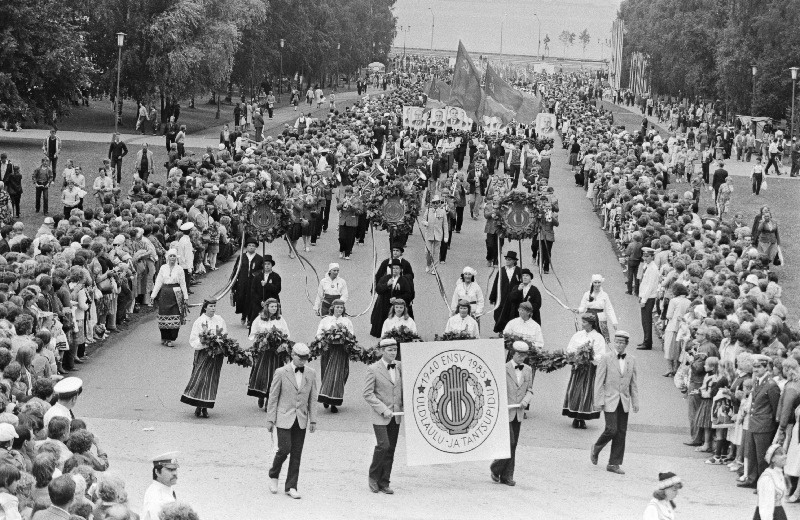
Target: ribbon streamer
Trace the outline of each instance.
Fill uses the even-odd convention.
[[[370,294],[372,295],[369,303],[367,307],[362,312],[358,314],[353,316],[348,316],[351,318],[357,318],[367,313],[372,307],[377,297],[377,293],[375,289],[375,278],[374,274],[377,268],[377,253],[376,244],[374,236],[374,229],[370,224],[370,231],[372,244],[373,262],[373,268],[371,274],[371,278],[372,278]]]
[[[436,264],[436,259],[433,258],[433,255],[425,239],[425,235],[422,229],[418,218],[416,218],[416,222],[420,231],[427,254],[431,256],[434,274],[437,280],[437,283],[441,297],[446,308],[449,316],[451,313],[450,305],[448,304],[446,295],[443,284],[437,269],[435,268]]]
[[[310,262],[298,252],[286,235],[284,235],[284,239],[285,239],[288,245],[290,250],[294,253],[304,272],[305,279],[304,288],[305,294],[308,301],[313,307],[314,301],[311,299],[307,289],[308,276],[308,272],[306,268],[306,264],[310,267],[314,274],[317,279],[317,285],[319,285],[320,279],[318,274],[316,270]]]

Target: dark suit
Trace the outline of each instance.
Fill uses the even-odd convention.
[[[128,154],[128,149],[124,142],[120,141],[118,142],[112,141],[109,147],[108,158],[110,159],[112,167],[116,168],[117,179],[117,183],[121,183],[122,159],[123,157]]]
[[[506,323],[517,316],[517,310],[520,304],[524,302],[530,303],[533,308],[532,319],[541,326],[541,317],[540,310],[542,303],[542,299],[540,291],[531,283],[528,290],[527,295],[523,296],[522,290],[518,286],[513,288],[510,293],[506,304],[503,310],[503,321]]]
[[[261,298],[262,302],[272,298],[280,301],[281,283],[281,277],[276,272],[272,271],[267,276],[266,284],[263,285]],[[255,319],[254,315],[251,319]],[[263,276],[261,281],[264,281]]]
[[[511,289],[518,286],[521,282],[521,268],[515,266],[510,281],[508,277],[505,266],[502,266],[498,274],[495,278],[490,294],[489,299],[490,303],[496,304],[494,312],[495,325],[494,332],[501,333],[508,321],[503,322],[503,309],[510,295]],[[501,300],[497,302],[498,290],[498,278],[500,281],[500,292]]]
[[[261,311],[261,298],[263,289],[260,283],[263,278],[263,271],[264,267],[263,258],[260,254],[255,254],[252,260],[248,258],[247,254],[243,254],[240,259],[241,265],[237,278],[233,286],[235,306],[235,312],[242,315],[243,319],[250,320],[252,315],[253,319]]]
[[[70,514],[65,510],[52,505],[46,509],[38,511],[32,516],[32,520],[67,520],[70,518]]]
[[[750,411],[749,426],[746,435],[751,436],[752,442],[744,444],[749,448],[745,454],[749,460],[747,481],[755,483],[768,465],[765,459],[766,452],[774,437],[778,427],[776,419],[781,390],[768,373],[760,383],[754,377],[754,387],[752,391],[752,399]]]
[[[390,275],[382,276],[376,285],[377,298],[371,316],[371,328],[370,333],[373,337],[380,338],[383,324],[388,317],[389,312],[392,306],[390,302],[391,298],[398,298],[403,299],[410,310],[410,302],[413,295],[413,289],[410,281],[406,277],[401,275],[393,286],[389,287],[388,283],[391,279]]]
[[[631,408],[638,410],[639,402],[636,363],[632,356],[626,355],[624,372],[620,373],[619,360],[616,352],[613,351],[606,355],[598,362],[594,390],[594,405],[596,409],[603,408],[606,424],[605,429],[593,447],[598,453],[611,441],[611,453],[609,459],[609,465],[621,465],[623,461],[627,429],[628,417]]]
[[[382,359],[368,366],[363,394],[365,399],[372,409],[371,418],[377,442],[369,470],[369,478],[377,483],[379,487],[384,488],[389,486],[401,420],[400,416],[388,418],[383,415],[384,411],[403,412],[402,381],[401,363],[395,360],[395,378],[394,383],[386,364]]]

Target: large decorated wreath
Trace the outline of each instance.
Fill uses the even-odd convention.
[[[256,238],[260,241],[270,243],[284,235],[293,223],[291,210],[284,199],[275,191],[262,190],[255,193],[244,202],[241,212],[247,236]]]
[[[357,361],[361,359],[362,351],[359,347],[355,335],[351,332],[342,324],[337,324],[324,331],[320,337],[314,339],[309,345],[311,355],[311,359],[315,359],[332,348],[344,346],[350,360]]]
[[[395,339],[399,347],[403,343],[419,342],[423,339],[415,332],[403,324],[402,326],[393,328],[382,335],[381,340],[389,338]],[[372,348],[367,348],[363,349],[359,358],[363,363],[368,364],[374,363],[381,357],[378,351],[380,344],[380,342]],[[398,360],[399,358],[399,351],[398,353]]]
[[[394,230],[401,234],[411,234],[417,217],[419,213],[419,203],[414,186],[399,179],[396,179],[384,185],[377,186],[370,190],[364,201],[364,208],[370,221],[374,227],[385,230]],[[404,212],[400,221],[392,219],[390,214],[387,219],[387,208],[391,208],[391,214],[397,213],[399,218],[400,204]]]
[[[242,349],[236,340],[228,336],[229,335],[218,327],[214,330],[204,329],[199,336],[201,344],[206,345],[208,354],[212,356],[226,356],[228,364],[235,364],[244,367],[249,367],[253,364],[250,351]]]
[[[250,350],[252,357],[255,358],[265,352],[271,352],[280,357],[289,356],[295,343],[283,332],[277,329],[273,328],[268,331],[256,333],[255,341]]]
[[[533,368],[534,370],[549,373],[562,368],[567,365],[566,355],[560,350],[550,352],[534,345],[530,341],[523,337],[512,334],[503,334],[505,347],[508,353],[507,356],[510,359],[513,354],[513,350],[512,346],[515,341],[522,341],[529,345],[529,352],[524,362]]]
[[[519,240],[532,238],[535,232],[539,215],[536,196],[525,192],[511,191],[502,197],[499,202],[498,212],[499,218],[495,219],[498,228],[505,238],[511,240]]]
[[[477,339],[465,330],[460,331],[446,332],[440,335],[436,334],[433,341],[449,341],[472,340]]]

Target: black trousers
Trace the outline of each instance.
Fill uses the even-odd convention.
[[[41,207],[46,215],[48,213],[49,191],[47,187],[36,186],[35,203],[35,209],[38,214],[40,210]]]
[[[746,435],[750,435],[753,442],[748,443],[747,447],[749,448],[745,453],[745,457],[749,460],[747,480],[755,483],[768,465],[765,459],[766,453],[775,435],[775,430],[767,432],[761,433],[756,433],[746,432]]]
[[[544,272],[549,272],[551,264],[551,254],[554,241],[541,239],[532,241],[531,247],[533,258],[537,260]]]
[[[780,154],[770,154],[768,162],[764,170],[764,175],[768,174],[770,166],[773,165],[776,172],[780,173],[780,166],[779,168],[780,160]]]
[[[57,169],[58,157],[48,156],[53,176],[53,180],[54,182],[57,176]]]
[[[300,427],[297,418],[291,428],[277,428],[278,450],[275,456],[272,466],[269,471],[269,477],[275,479],[279,478],[282,466],[288,456],[290,458],[287,476],[285,483],[285,491],[292,489],[297,489],[300,465],[306,432],[306,429]]]
[[[510,169],[509,176],[512,177],[512,189],[516,187],[521,169],[521,164],[515,164],[517,165],[511,164]]]
[[[452,239],[453,229],[455,225],[455,219],[449,219],[448,232],[441,244],[439,254],[439,262],[445,262],[447,257],[447,253]]]
[[[638,264],[628,266],[627,279],[627,292],[633,294],[638,295],[639,289],[639,281],[637,275],[639,264]]]
[[[352,250],[355,242],[356,232],[357,228],[352,226],[339,225],[339,251],[348,257],[352,254]]]
[[[116,168],[116,174],[117,184],[121,183],[122,160],[122,158],[113,159],[112,157],[111,164],[112,168]]]
[[[623,462],[626,438],[628,419],[628,413],[624,411],[621,401],[613,412],[606,410],[604,413],[606,425],[604,430],[594,445],[598,453],[611,441],[611,452],[608,465],[621,465]]]
[[[757,175],[753,175],[752,184],[752,190],[754,194],[759,195],[760,193],[761,187],[763,180],[763,175],[759,174]]]
[[[465,206],[456,206],[456,223],[455,228],[456,232],[460,232],[463,224]]]
[[[655,303],[655,298],[649,298],[646,302],[644,306],[640,307],[641,313],[641,321],[644,335],[643,346],[647,348],[652,348],[653,317],[653,311]]]
[[[394,458],[400,426],[393,417],[387,425],[373,425],[377,443],[374,449],[373,458],[369,470],[369,478],[377,482],[378,486],[382,488],[389,487]]]
[[[20,206],[22,193],[18,193],[16,194],[10,194],[11,203],[15,218],[21,216]]]
[[[494,265],[498,265],[498,250],[497,233],[486,233],[486,251],[487,249],[486,260],[491,261]],[[502,249],[504,242],[504,238],[500,236],[500,249]]]
[[[325,205],[323,209],[322,218],[322,230],[327,232],[329,221],[330,212],[331,204],[331,199],[326,199]]]
[[[490,466],[490,471],[494,474],[499,476],[503,480],[513,480],[515,465],[515,453],[520,433],[521,423],[517,418],[509,422],[510,442],[510,458],[506,459],[497,459],[492,462]]]
[[[360,244],[364,244],[365,237],[367,230],[369,226],[369,221],[365,214],[360,214],[359,217],[358,228],[357,226],[356,237]]]

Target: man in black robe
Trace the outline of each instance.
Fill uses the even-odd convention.
[[[532,307],[532,319],[541,326],[541,316],[540,311],[542,303],[542,299],[540,291],[532,284],[533,274],[529,269],[525,268],[521,270],[521,283],[517,286],[511,289],[507,302],[502,311],[502,321],[506,323],[517,316],[517,310],[520,304],[524,302],[530,303]]]
[[[241,315],[241,320],[243,324],[248,326],[252,316],[257,316],[261,309],[262,284],[264,265],[264,259],[256,253],[257,239],[248,237],[245,241],[246,245],[245,253],[240,259],[241,264],[237,278],[232,288],[235,305],[235,312]]]
[[[391,275],[391,268],[390,263],[394,260],[399,260],[403,276],[407,278],[411,284],[413,295],[414,279],[414,273],[410,263],[402,257],[404,253],[404,249],[400,244],[394,243],[391,247],[391,257],[384,260],[379,266],[375,274],[375,285],[377,286],[380,279],[381,278],[386,275]],[[409,308],[409,313],[411,316],[411,311]]]
[[[263,275],[260,282],[261,290],[260,300],[258,306],[252,306],[249,321],[252,325],[253,320],[258,316],[262,309],[263,302],[273,298],[280,301],[281,283],[281,279],[280,275],[272,270],[275,264],[274,258],[270,255],[263,256]]]
[[[508,320],[504,320],[503,310],[507,303],[512,288],[517,287],[521,282],[521,269],[517,266],[518,258],[516,251],[508,251],[505,256],[505,266],[501,267],[492,287],[489,298],[490,304],[495,305],[494,315],[495,323],[494,332],[501,333],[505,327]],[[500,283],[499,292],[499,302],[498,299],[498,279]]]
[[[394,259],[389,263],[392,273],[381,277],[376,285],[377,299],[374,305],[371,317],[371,328],[370,333],[373,337],[380,338],[383,324],[387,318],[392,305],[390,301],[394,298],[403,299],[409,307],[413,292],[412,283],[403,274],[400,260]]]

